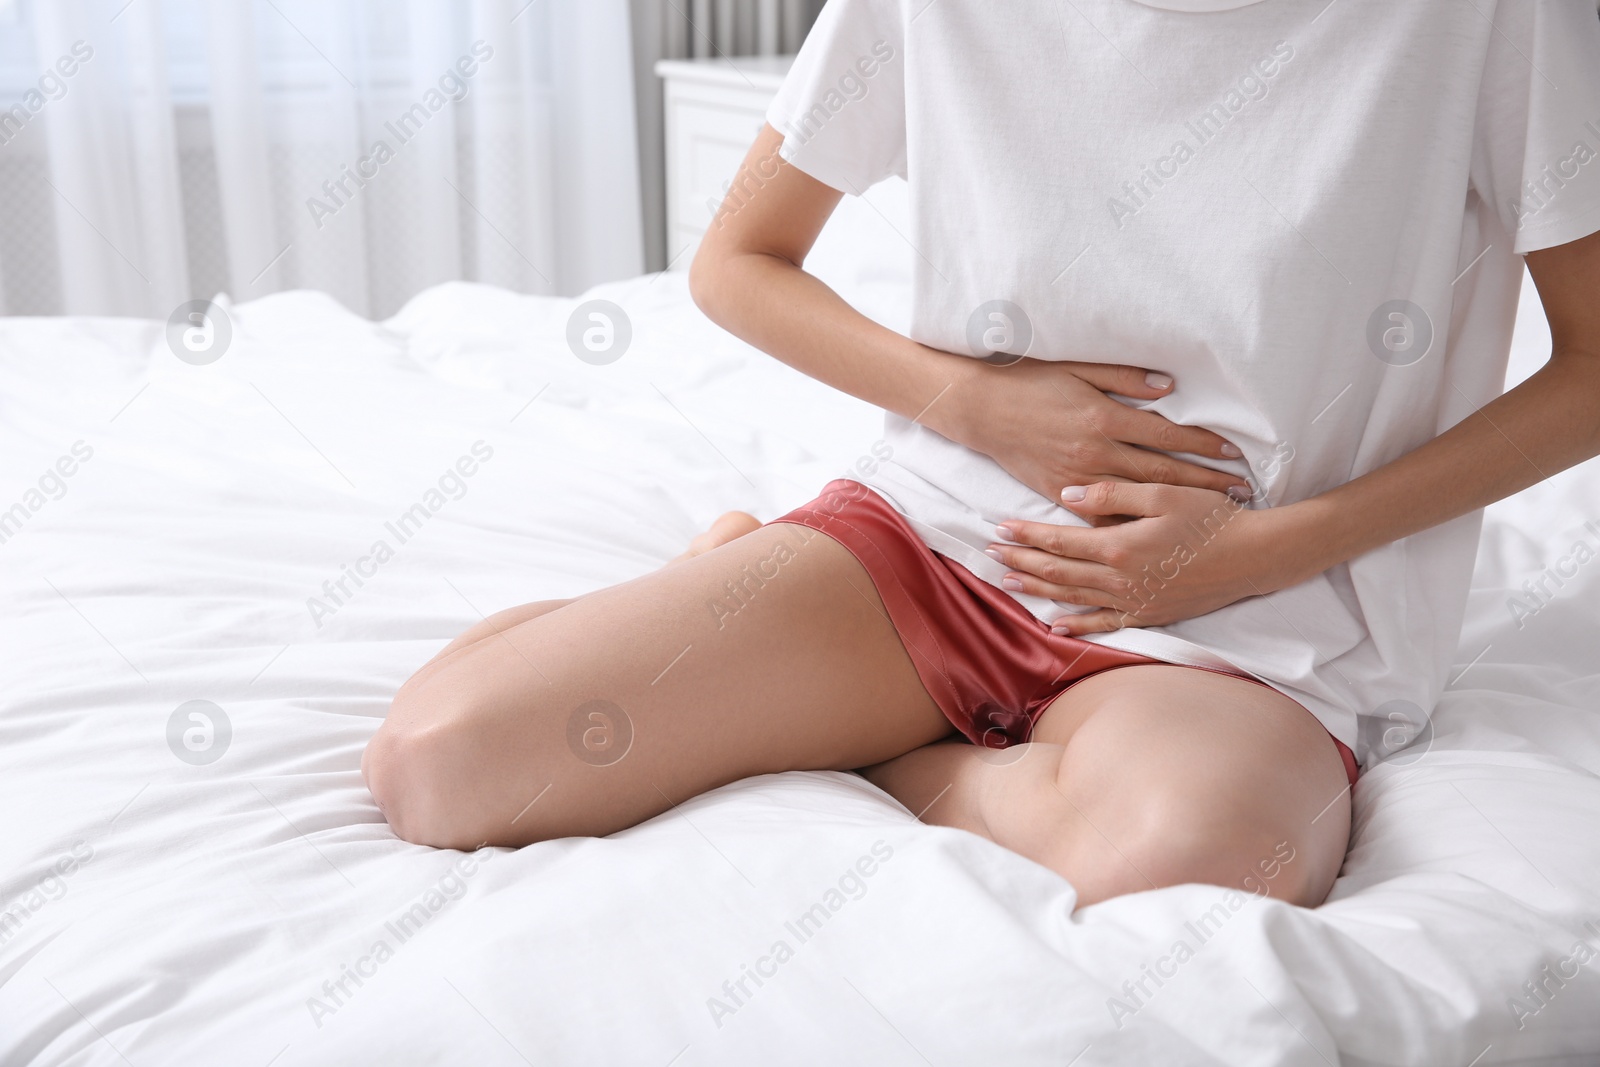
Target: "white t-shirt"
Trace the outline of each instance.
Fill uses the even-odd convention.
[[[1137,405],[1218,433],[1244,450],[1242,461],[1183,458],[1249,477],[1260,508],[1318,495],[1417,448],[1502,392],[1525,254],[1600,231],[1600,23],[1593,0],[1160,0],[829,0],[768,114],[790,163],[832,187],[855,194],[893,174],[910,181],[915,275],[911,337],[939,349],[979,356],[996,347],[1042,359],[1119,363],[1168,371],[1178,380],[1172,395]],[[1417,738],[1442,691],[1459,637],[1482,516],[1477,512],[1365,554],[1300,585],[1175,624],[1096,635],[1089,639],[1166,661],[1239,668],[1300,701],[1366,764]],[[1006,569],[982,553],[999,521],[1014,518],[1081,526],[1079,518],[1016,481],[991,459],[892,414],[886,428],[894,459],[868,480],[933,547],[997,586]],[[1072,609],[1018,594],[1046,622]]]

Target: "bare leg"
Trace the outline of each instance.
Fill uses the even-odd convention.
[[[362,760],[367,784],[400,837],[437,846],[518,845],[560,836],[608,834],[659,814],[683,799],[749,775],[797,769],[850,769],[887,760],[946,736],[952,728],[925,691],[865,571],[849,552],[824,534],[779,523],[735,538],[644,577],[570,601],[525,606],[476,626],[404,685]]]
[[[463,648],[493,637],[523,622],[540,616],[582,598],[536,602],[506,609],[489,616],[482,622],[471,627],[452,641],[424,666],[419,674]],[[761,522],[746,512],[731,511],[719,516],[707,530],[692,539],[687,550],[669,562],[668,566],[693,558],[760,528]]]
[[[692,539],[688,548],[684,553],[674,559],[671,563],[681,562],[712,550],[760,528],[761,522],[746,512],[732,511],[725,513],[715,520],[709,529]]]
[[[757,524],[731,512],[659,574],[573,601],[548,601],[503,611],[467,631],[406,684],[362,764],[370,784],[402,836],[435,844],[520,843],[566,834],[612,832],[666,808],[674,801],[748,774],[816,765],[843,769],[875,761],[843,750],[906,752],[862,772],[931,823],[969,829],[1054,869],[1075,883],[1081,907],[1127,892],[1192,881],[1230,885],[1311,906],[1323,900],[1342,861],[1349,830],[1349,803],[1340,762],[1321,727],[1288,699],[1252,683],[1180,667],[1135,667],[1106,672],[1075,685],[1042,716],[1033,743],[997,753],[959,742],[925,743],[952,732],[920,686],[865,574],[846,551],[825,537],[798,530],[792,559],[757,587],[741,555],[717,552]],[[615,705],[627,722],[580,721],[584,730],[635,731],[623,758],[602,766],[563,737],[555,685],[524,653],[544,646],[571,673],[552,632],[528,632],[527,626],[592,597],[611,598],[704,555],[718,558],[697,585],[741,579],[749,599],[717,619],[709,647],[725,655],[743,655],[720,644],[729,626],[755,621],[758,595],[772,610],[781,582],[814,570],[861,607],[840,612],[873,636],[864,647],[829,652],[817,633],[801,641],[820,676],[865,672],[887,686],[893,711],[870,724],[870,737],[855,737],[872,705],[823,681],[795,704],[766,694],[763,679],[739,670],[699,697],[695,682],[660,691],[668,698],[644,701],[645,717],[660,726],[654,758],[638,759],[640,705]],[[765,617],[746,666],[772,655],[775,678],[788,673],[781,648],[827,611],[812,602],[799,620]],[[832,734],[822,741],[809,730],[771,721],[775,705]],[[606,625],[610,609],[577,625],[613,636],[637,628]],[[494,682],[521,671],[512,693],[496,696]],[[496,729],[510,734],[512,759],[496,744]],[[628,796],[620,806],[603,798],[615,786]],[[706,729],[714,735],[696,746],[691,731]],[[746,702],[727,715],[729,691]],[[811,734],[793,749],[781,738]],[[774,552],[762,544],[754,558],[770,559]],[[815,567],[794,567],[808,551]],[[805,758],[806,746],[833,751]],[[773,527],[756,541],[796,527]],[[625,654],[608,666],[627,669]]]
[[[1188,882],[1236,887],[1310,907],[1322,903],[1337,875],[1348,843],[1350,808],[1344,769],[1334,746],[1319,723],[1289,698],[1249,681],[1175,665],[1123,667],[1092,676],[1069,689],[1041,716],[1032,743],[999,752],[951,742],[932,745],[862,772],[926,821],[975,831],[1064,875],[1078,891],[1080,907],[1129,892]]]

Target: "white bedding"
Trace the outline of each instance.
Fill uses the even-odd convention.
[[[666,560],[719,511],[740,506],[770,519],[846,469],[879,435],[877,413],[791,373],[708,326],[674,274],[605,288],[633,316],[634,348],[608,368],[581,364],[561,342],[572,303],[455,284],[424,292],[393,320],[371,325],[314,293],[283,294],[234,308],[234,346],[210,367],[177,361],[154,323],[89,318],[0,323],[0,509],[12,507],[80,439],[94,451],[0,548],[0,906],[0,1064],[816,1064],[1596,1064],[1600,1057],[1600,958],[1533,1001],[1524,985],[1600,942],[1600,562],[1560,563],[1580,540],[1600,549],[1600,466],[1569,473],[1490,510],[1467,633],[1430,743],[1369,772],[1356,788],[1353,849],[1330,903],[1314,912],[1253,899],[1192,929],[1226,894],[1198,885],[1130,896],[1073,914],[1073,888],[1046,870],[966,833],[926,827],[854,775],[797,773],[740,782],[617,836],[463,855],[408,845],[392,836],[360,781],[359,755],[403,678],[481,613],[629,578]],[[478,440],[494,456],[319,627],[306,603],[342,574]],[[168,748],[168,719],[192,699],[223,708],[232,738],[215,762],[190,765]],[[1574,575],[1519,630],[1506,599],[1557,564]],[[901,293],[869,286],[851,295],[896,322]],[[1158,964],[1172,976],[1133,999],[1124,987]],[[1520,374],[1540,355],[1536,317],[1520,340]],[[1183,938],[1193,958],[1161,962]]]

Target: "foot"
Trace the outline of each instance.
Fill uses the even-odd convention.
[[[692,539],[686,552],[670,562],[677,563],[709,551],[734,540],[761,527],[762,523],[753,516],[741,511],[730,511],[717,518],[708,530]]]

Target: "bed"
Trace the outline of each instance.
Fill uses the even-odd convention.
[[[577,300],[540,299],[458,282],[422,292],[391,320],[368,323],[310,291],[224,306],[232,339],[213,363],[175,359],[164,323],[103,318],[0,322],[0,722],[0,1064],[547,1064],[985,1064],[1580,1065],[1600,1062],[1600,561],[1600,466],[1576,469],[1490,509],[1457,665],[1430,731],[1356,785],[1352,849],[1330,901],[1314,911],[1187,885],[1074,910],[1074,888],[1049,871],[967,833],[921,825],[886,795],[849,773],[794,773],[740,781],[614,837],[457,854],[396,840],[361,783],[358,760],[400,682],[465,626],[506,605],[575,594],[658,567],[723,509],[777,516],[853,465],[880,433],[876,412],[792,373],[712,327],[691,305],[681,273],[610,284]],[[576,358],[564,339],[575,308],[598,298],[625,308],[633,338],[622,358],[600,366]],[[907,293],[893,278],[839,281],[855,303],[891,325],[904,320]],[[1526,299],[1512,375],[1529,374],[1547,342],[1536,303]]]

